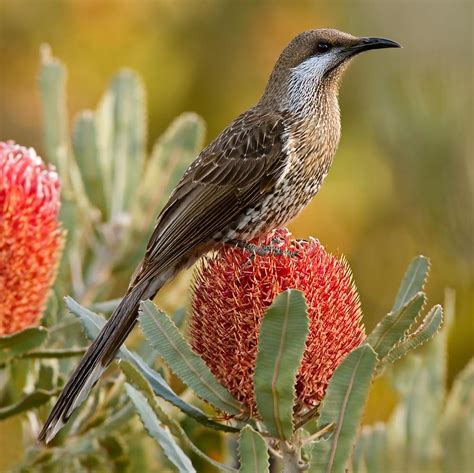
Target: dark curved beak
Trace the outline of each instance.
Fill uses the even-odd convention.
[[[401,45],[396,42],[389,39],[382,38],[364,37],[359,39],[359,41],[355,44],[347,48],[345,52],[346,52],[351,56],[366,51],[374,49],[393,48],[401,48]]]

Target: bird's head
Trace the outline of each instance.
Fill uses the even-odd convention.
[[[330,90],[337,91],[342,74],[353,57],[362,52],[374,49],[391,48],[400,48],[399,44],[389,39],[369,37],[358,37],[333,29],[314,29],[302,33],[296,36],[282,52],[274,68],[261,102],[276,100],[283,104],[289,102],[290,108],[310,98],[318,90]]]

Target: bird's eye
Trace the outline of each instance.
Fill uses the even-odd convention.
[[[317,44],[317,48],[316,48],[318,53],[324,53],[329,51],[330,50],[330,46],[328,43],[324,42],[321,42]]]

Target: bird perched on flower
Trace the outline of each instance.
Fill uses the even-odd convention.
[[[203,259],[195,275],[193,283],[190,331],[192,347],[204,360],[219,381],[254,414],[256,410],[253,381],[260,327],[265,311],[279,293],[288,289],[298,289],[304,293],[310,322],[306,346],[296,383],[297,398],[303,406],[317,405],[323,397],[332,374],[347,354],[361,343],[365,337],[364,329],[360,322],[362,316],[358,294],[346,261],[329,254],[320,243],[313,239],[306,241],[295,240],[287,230],[281,229],[267,235],[259,244],[276,246],[281,253],[249,259],[248,253],[244,250],[227,245]],[[296,251],[297,257],[291,256]]]
[[[47,167],[33,149],[10,142],[0,142],[0,284],[2,295],[0,299],[0,335],[10,334],[38,324],[57,268],[63,244],[63,233],[58,222],[58,216],[60,205],[60,194],[58,173],[52,166]]]
[[[301,33],[290,42],[277,60],[263,95],[257,104],[239,116],[208,146],[200,153],[179,182],[159,216],[142,262],[135,273],[125,296],[83,358],[67,383],[39,436],[40,440],[50,441],[93,387],[136,323],[140,301],[154,297],[158,290],[181,269],[190,266],[197,258],[210,249],[229,243],[249,248],[246,242],[284,225],[299,213],[317,192],[331,165],[340,137],[340,123],[338,92],[342,74],[353,57],[362,52],[373,49],[400,47],[394,41],[378,38],[360,38],[332,29],[317,29]]]

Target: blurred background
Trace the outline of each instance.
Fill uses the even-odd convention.
[[[406,265],[416,253],[430,256],[432,264],[428,293],[430,304],[442,303],[445,287],[456,290],[456,318],[449,337],[448,383],[473,354],[474,326],[474,103],[474,9],[471,1],[359,1],[341,2],[246,0],[236,1],[214,0],[99,1],[87,0],[0,0],[0,140],[11,139],[44,153],[40,106],[36,83],[41,43],[47,43],[68,68],[68,105],[71,118],[81,109],[95,107],[112,74],[125,65],[141,74],[147,93],[149,148],[174,117],[184,111],[196,111],[206,122],[208,143],[229,121],[258,100],[277,56],[290,39],[305,28],[333,27],[361,36],[384,36],[400,42],[405,49],[370,53],[357,59],[346,76],[341,92],[342,138],[333,168],[317,198],[289,227],[297,237],[315,236],[332,252],[347,255],[361,296],[366,326],[370,329],[389,308]],[[189,274],[180,277],[161,297],[163,306],[173,310],[186,297]],[[381,393],[370,405],[366,420],[372,422],[388,415],[390,399]]]

